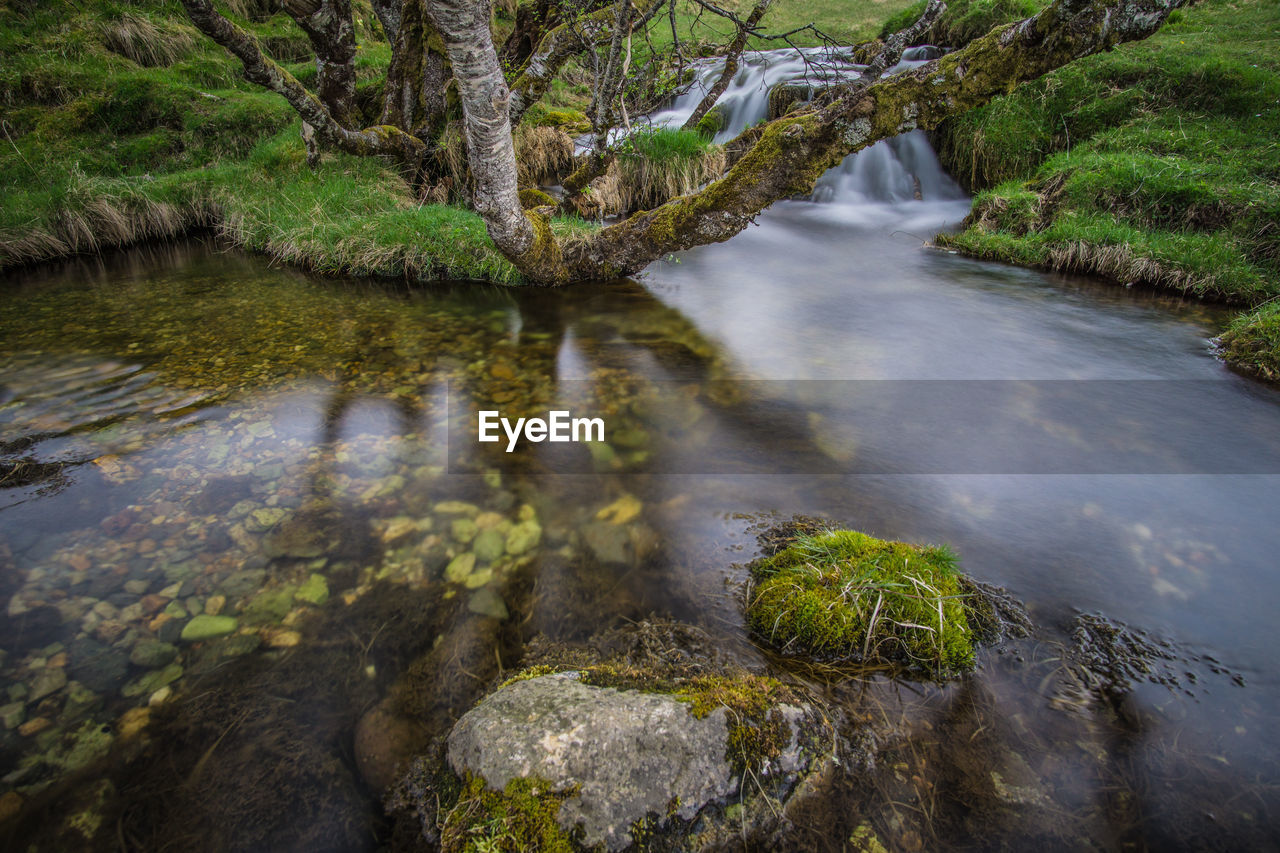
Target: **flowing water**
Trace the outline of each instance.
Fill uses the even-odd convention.
[[[1275,847],[1280,587],[1273,582],[1280,545],[1280,393],[1224,369],[1210,349],[1226,314],[1179,298],[971,260],[921,245],[964,215],[969,202],[938,166],[925,137],[915,133],[856,155],[823,178],[814,200],[778,203],[738,238],[653,265],[639,281],[541,291],[458,284],[418,287],[312,277],[197,242],[74,261],[10,276],[0,298],[0,689],[0,804],[35,816],[19,829],[24,839],[97,829],[126,848],[358,849],[389,837],[354,769],[353,728],[395,681],[425,671],[436,724],[443,727],[538,634],[567,641],[656,614],[700,625],[745,665],[789,668],[746,637],[739,594],[760,527],[800,512],[899,541],[951,543],[968,573],[1025,599],[1036,633],[983,652],[975,675],[942,687],[869,673],[801,673],[880,746],[875,772],[853,767],[797,823],[789,844],[836,850],[867,827],[889,847]],[[606,420],[606,444],[478,444],[476,410],[539,415],[554,407]],[[1093,622],[1084,613],[1129,626],[1128,649],[1151,668],[1125,684],[1096,682],[1070,650]],[[742,127],[764,113],[757,76],[781,72],[753,58],[729,94]]]

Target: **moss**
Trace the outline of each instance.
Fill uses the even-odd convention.
[[[469,775],[462,785],[457,801],[444,817],[441,833],[441,849],[447,853],[454,851],[505,851],[512,853],[532,850],[567,853],[576,849],[570,836],[557,822],[561,801],[576,794],[576,789],[553,793],[545,781],[527,778],[513,778],[502,792],[490,789],[481,778]]]
[[[699,134],[708,139],[714,138],[724,127],[726,123],[726,116],[721,106],[717,105],[708,110],[696,124],[695,129]]]
[[[737,776],[749,771],[758,774],[789,745],[792,735],[791,727],[776,708],[781,704],[803,705],[806,701],[797,691],[775,679],[744,672],[723,675],[675,676],[646,669],[622,666],[597,665],[581,670],[583,683],[625,690],[669,694],[689,704],[691,714],[700,720],[720,708],[727,708],[727,742],[726,757]]]
[[[519,191],[519,198],[522,208],[526,209],[530,209],[543,206],[556,206],[556,200],[545,192],[536,188],[526,188]]]
[[[591,124],[586,114],[578,110],[570,109],[554,109],[539,103],[530,107],[526,112],[522,120],[523,125],[534,127],[552,127],[574,135],[586,133],[591,130]]]
[[[877,539],[855,531],[837,530],[800,536],[785,549],[750,566],[754,581],[746,614],[752,631],[782,651],[838,660],[856,660],[870,665],[903,664],[939,677],[974,667],[974,642],[967,615],[968,610],[954,556],[944,547],[923,547]]]

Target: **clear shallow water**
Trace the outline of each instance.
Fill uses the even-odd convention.
[[[920,244],[968,208],[930,164],[926,141],[912,136],[828,175],[826,204],[783,202],[734,240],[652,266],[640,282],[543,292],[460,285],[425,288],[319,279],[195,243],[80,261],[11,276],[0,295],[0,690],[0,793],[18,795],[35,816],[18,837],[47,839],[64,826],[112,826],[137,848],[356,849],[388,837],[372,792],[358,781],[352,745],[357,720],[398,684],[427,684],[426,724],[440,731],[538,634],[567,641],[655,613],[702,625],[743,664],[790,671],[744,634],[739,593],[758,528],[772,518],[810,513],[887,538],[952,544],[968,572],[1027,601],[1037,634],[983,653],[977,674],[942,688],[869,674],[799,673],[849,716],[848,736],[871,729],[882,752],[875,772],[851,772],[796,821],[795,847],[838,849],[865,822],[891,847],[1230,847],[1275,845],[1278,605],[1280,395],[1215,362],[1208,342],[1225,315],[1192,302],[961,258]],[[1078,611],[1096,612],[1173,641],[1156,665],[1171,686],[1145,683],[1110,704],[1093,698],[1062,660]],[[535,415],[555,406],[606,418],[608,447],[532,444],[513,454],[473,441],[476,409]]]

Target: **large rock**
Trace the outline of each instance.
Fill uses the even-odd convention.
[[[457,775],[475,774],[499,791],[515,778],[535,778],[548,782],[553,791],[562,792],[578,786],[577,794],[561,803],[558,820],[565,830],[581,824],[585,846],[603,843],[612,851],[631,844],[630,826],[650,814],[666,815],[672,803],[679,802],[675,814],[689,820],[707,803],[730,794],[737,788],[725,755],[729,733],[723,706],[698,719],[690,711],[690,705],[670,695],[625,691],[581,684],[576,673],[560,673],[515,682],[492,694],[459,720],[447,739],[447,760]]]

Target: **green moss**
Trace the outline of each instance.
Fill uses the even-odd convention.
[[[855,531],[840,530],[800,536],[791,546],[751,565],[754,582],[747,608],[748,623],[756,635],[785,652],[806,654],[826,659],[854,659],[868,664],[901,663],[942,677],[974,666],[974,645],[954,556],[944,547],[923,547],[876,539]]]
[[[726,122],[726,116],[721,106],[717,105],[706,112],[696,124],[695,129],[699,134],[708,139],[714,138],[724,127]]]
[[[576,794],[574,789],[554,793],[545,781],[527,778],[513,778],[502,792],[489,789],[482,778],[468,776],[461,788],[456,802],[444,817],[441,832],[441,849],[447,853],[462,851],[517,853],[532,850],[566,853],[575,849],[572,839],[557,822],[561,801]]]
[[[554,198],[542,190],[535,188],[526,188],[519,191],[519,198],[522,208],[526,209],[530,209],[543,206],[555,206],[556,202]]]
[[[572,109],[555,109],[540,102],[531,106],[526,112],[522,120],[523,124],[533,127],[546,126],[561,129],[573,135],[588,133],[591,129],[590,121],[583,111]]]
[[[701,720],[722,706],[727,709],[728,743],[725,757],[738,775],[748,771],[757,773],[789,745],[792,734],[791,728],[776,707],[784,703],[800,705],[806,701],[797,691],[775,679],[744,672],[727,675],[703,675],[688,677],[675,677],[645,669],[622,666],[594,665],[581,670],[582,682],[597,686],[654,693],[671,694],[690,705],[690,713]]]

